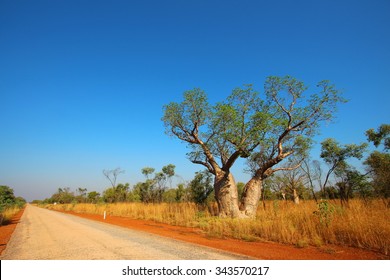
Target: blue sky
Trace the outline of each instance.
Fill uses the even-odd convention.
[[[60,187],[85,188],[102,192],[110,183],[102,176],[102,170],[120,167],[126,171],[117,181],[133,183],[143,180],[140,170],[147,165],[158,169],[171,162],[177,166],[176,171],[184,180],[190,180],[201,167],[191,164],[186,158],[186,145],[165,135],[162,120],[162,106],[172,101],[179,101],[184,91],[196,87],[204,88],[213,102],[222,100],[236,87],[251,83],[261,92],[265,77],[272,75],[292,75],[313,87],[319,80],[330,79],[350,101],[340,107],[335,123],[322,128],[316,142],[332,136],[342,143],[359,143],[365,140],[364,131],[389,122],[390,86],[390,2],[385,0],[340,1],[198,1],[8,1],[0,0],[0,183],[12,187],[16,194],[29,200],[47,198]],[[239,166],[233,170],[237,180],[246,180]],[[313,151],[313,157],[318,156],[318,144]]]

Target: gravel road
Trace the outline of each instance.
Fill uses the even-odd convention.
[[[92,260],[96,259],[111,260],[142,260],[153,259],[162,260],[175,259],[192,260],[190,259],[201,260],[212,259],[216,260],[229,259],[248,259],[244,256],[236,255],[231,253],[179,241],[143,232],[136,231],[85,219],[70,215],[36,207],[28,204],[23,215],[0,259],[10,259],[15,260],[22,259],[35,260],[33,259],[46,260],[52,259],[59,260]]]

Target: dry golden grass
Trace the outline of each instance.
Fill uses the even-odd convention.
[[[9,223],[16,213],[18,213],[21,209],[21,208],[14,206],[16,207],[11,207],[6,209],[2,212],[0,214],[0,225],[5,225]]]
[[[215,210],[215,205],[201,210],[194,203],[171,203],[151,204],[133,203],[99,204],[52,205],[46,206],[52,209],[103,215],[104,210],[109,215],[156,221],[169,224],[201,228],[207,235],[215,237],[231,237],[249,241],[262,240],[296,245],[298,247],[305,247],[309,245],[318,246],[325,244],[335,244],[362,248],[379,251],[387,255],[390,255],[390,210],[379,200],[374,200],[366,203],[361,200],[351,200],[348,207],[341,207],[338,202],[322,202],[320,207],[313,201],[304,201],[299,205],[295,205],[291,202],[281,201],[267,201],[265,209],[259,206],[256,219],[222,219],[214,216]]]

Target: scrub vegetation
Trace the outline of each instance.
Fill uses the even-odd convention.
[[[351,199],[348,208],[342,206],[339,201],[322,200],[318,204],[313,200],[304,201],[297,205],[291,201],[274,200],[265,202],[265,207],[259,208],[255,219],[221,218],[217,216],[217,203],[212,203],[205,207],[201,207],[194,203],[152,203],[146,204],[142,203],[88,204],[89,203],[46,205],[45,207],[53,210],[102,215],[106,211],[108,219],[111,215],[137,219],[150,220],[167,224],[198,228],[211,238],[223,238],[228,237],[250,241],[270,241],[294,245],[298,247],[317,246],[332,244],[362,248],[377,251],[389,256],[390,242],[390,209],[379,198],[368,201],[360,199]]]
[[[103,215],[104,211],[109,215],[149,220],[183,226],[200,228],[211,237],[232,237],[250,241],[259,240],[293,244],[299,247],[327,244],[336,244],[376,250],[389,255],[390,225],[389,221],[390,213],[390,124],[384,124],[366,131],[367,143],[339,143],[335,138],[323,138],[319,160],[309,156],[314,136],[318,134],[323,123],[334,120],[338,105],[345,102],[340,93],[330,81],[321,81],[308,95],[309,87],[291,76],[281,77],[269,77],[265,82],[263,95],[259,93],[250,85],[236,89],[222,102],[210,104],[206,93],[200,89],[185,91],[182,102],[172,102],[164,106],[163,120],[167,134],[184,142],[190,151],[186,154],[190,161],[204,168],[195,174],[193,180],[174,185],[175,165],[169,163],[159,171],[148,165],[140,171],[146,179],[132,186],[128,183],[117,183],[120,176],[125,171],[120,168],[102,171],[110,185],[102,194],[79,187],[74,193],[70,188],[61,188],[49,198],[37,202],[51,209]],[[250,174],[248,182],[236,182],[230,169],[239,158],[247,160],[244,172]],[[356,161],[361,161],[358,168]]]
[[[13,189],[7,186],[0,186],[0,226],[3,225],[7,224],[11,221],[12,217],[24,207],[26,202],[23,198],[19,197],[15,197]]]

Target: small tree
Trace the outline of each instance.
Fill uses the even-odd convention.
[[[282,176],[284,176],[286,185],[286,188],[291,195],[293,200],[295,204],[299,204],[300,202],[300,198],[305,190],[304,181],[305,176],[301,169],[296,168],[290,171],[283,171]]]
[[[390,168],[389,170],[390,162],[390,156],[389,152],[390,146],[390,124],[384,124],[379,127],[377,131],[373,129],[369,129],[366,133],[368,140],[374,144],[377,148],[381,145],[383,145],[383,151],[376,151],[372,152],[364,162],[370,175],[372,178],[372,184],[375,191],[378,196],[382,198],[387,206],[390,207]]]
[[[85,188],[78,188],[77,191],[78,195],[79,194],[77,198],[78,202],[80,202],[81,203],[86,201],[87,191],[87,189]]]
[[[175,198],[176,202],[180,202],[184,200],[185,198],[186,191],[185,186],[182,182],[180,185],[179,183],[175,191],[176,195]]]
[[[289,171],[288,170],[282,171],[278,174],[275,174],[268,178],[267,179],[267,184],[274,192],[280,196],[283,200],[290,199],[296,204],[300,204],[300,197],[307,198],[306,192],[307,192],[306,188],[304,184],[304,180],[305,176],[302,171],[298,169],[293,170]]]
[[[100,197],[100,193],[96,191],[92,191],[87,194],[87,198],[88,202],[92,203],[96,203],[98,202]]]
[[[366,148],[368,144],[363,143],[359,145],[353,144],[340,145],[337,141],[331,138],[328,138],[321,143],[321,153],[320,155],[329,166],[329,169],[326,175],[322,188],[325,189],[328,182],[331,174],[335,172],[339,175],[343,174],[343,173],[347,174],[349,171],[349,166],[347,163],[347,159],[354,158],[361,159]],[[349,196],[351,193],[345,184],[338,184],[339,189],[340,193],[341,203],[348,202]]]
[[[382,144],[384,145],[384,150],[387,151],[390,149],[390,124],[383,124],[378,128],[377,132],[373,129],[372,128],[366,131],[366,135],[368,139],[368,141],[373,142],[376,148],[377,147]]]
[[[111,187],[106,189],[103,192],[103,197],[102,197],[104,202],[110,203],[114,203],[115,202],[117,197],[116,196],[115,188]]]
[[[6,206],[11,205],[15,202],[15,197],[13,189],[7,186],[2,185],[1,187],[0,185],[0,211],[6,207]]]
[[[175,174],[175,165],[171,164],[168,165],[164,166],[163,165],[162,171],[155,174],[155,176],[154,180],[156,185],[155,192],[155,201],[157,202],[161,202],[162,200],[163,194],[166,190],[168,187],[168,183],[170,187],[172,178]]]
[[[50,199],[48,200],[52,203],[56,203],[67,204],[72,202],[75,201],[75,196],[73,192],[67,187],[63,188],[58,188],[58,191],[52,195]]]
[[[169,187],[172,187],[172,178],[175,174],[175,165],[171,164],[167,164],[169,165],[163,166],[162,171],[166,180],[169,184]]]
[[[316,160],[310,161],[310,159],[304,159],[301,165],[301,170],[306,174],[307,182],[314,199],[315,199],[316,203],[318,203],[317,194],[316,196],[315,188],[316,184],[315,183],[316,181],[319,182],[318,185],[320,189],[321,196],[326,196],[324,195],[325,191],[323,189],[322,182],[321,184],[322,171],[321,167],[320,162]]]
[[[133,193],[134,194],[138,197],[141,202],[147,203],[152,202],[152,190],[151,190],[153,183],[152,185],[152,180],[148,179],[144,182],[139,182],[134,186]]]
[[[148,179],[149,179],[149,175],[153,174],[155,170],[154,168],[150,167],[143,167],[141,171],[144,176]]]
[[[195,203],[200,204],[205,204],[206,200],[213,190],[212,180],[211,175],[210,173],[206,171],[201,171],[203,172],[196,172],[194,179],[189,183],[189,186],[192,199]]]
[[[103,170],[103,175],[108,179],[111,184],[111,185],[114,189],[116,186],[117,177],[121,174],[125,172],[125,171],[118,167],[118,168],[111,170]]]
[[[355,191],[365,200],[369,195],[368,191],[369,191],[368,183],[366,179],[366,175],[361,173],[354,168],[348,165],[343,165],[334,171],[340,180],[336,184],[339,190],[340,198],[342,205],[348,205],[349,199]]]
[[[137,184],[136,187],[138,193],[139,193],[141,201],[146,203],[153,202],[163,202],[163,195],[167,188],[168,181],[171,185],[171,179],[175,174],[175,165],[169,164],[162,168],[163,171],[155,173],[153,179],[149,179],[149,176],[153,173],[155,169],[150,167],[146,167],[141,170],[142,174],[146,176],[146,181]]]

